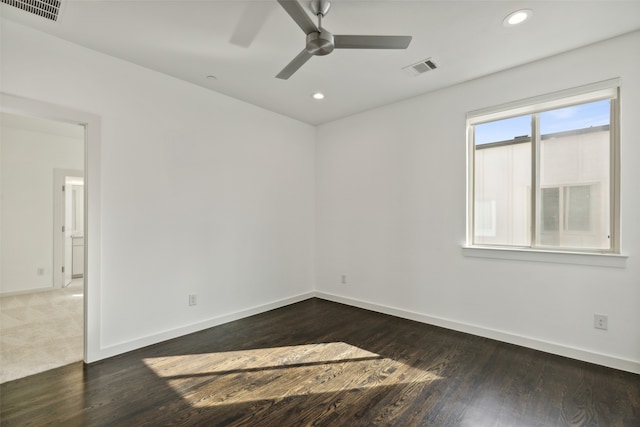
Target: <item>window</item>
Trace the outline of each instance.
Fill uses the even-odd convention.
[[[617,82],[611,81],[519,102],[506,106],[470,113],[467,117],[469,148],[469,223],[468,244],[475,246],[492,246],[591,252],[618,252],[618,188],[617,151],[618,91]]]

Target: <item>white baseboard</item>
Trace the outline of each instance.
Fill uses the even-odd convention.
[[[625,359],[559,344],[451,320],[355,299],[318,291],[306,293],[216,317],[207,320],[138,339],[102,348],[93,360],[86,360],[90,363],[127,352],[233,321],[306,300],[315,297],[352,306],[445,328],[537,350],[570,358],[630,372],[640,374],[640,361],[636,361]]]
[[[0,292],[0,297],[4,297],[21,295],[35,293],[52,291],[58,289],[62,289],[60,288],[54,288],[53,286],[49,285],[49,286],[37,288],[30,288],[30,289],[14,291]]]
[[[316,291],[313,296],[323,299],[365,309],[437,326],[453,330],[496,340],[570,358],[630,372],[640,374],[640,361],[635,361],[559,344],[531,338],[510,333],[455,321],[373,303]]]
[[[126,342],[101,348],[98,354],[90,360],[86,360],[87,363],[92,363],[110,357],[168,340],[240,319],[306,300],[314,297],[314,292],[309,292],[302,294],[287,298],[220,316],[196,323],[173,329],[167,331]]]

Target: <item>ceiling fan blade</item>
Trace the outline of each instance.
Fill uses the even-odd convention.
[[[360,35],[334,35],[334,40],[335,48],[344,49],[406,49],[409,45],[412,39],[412,36],[382,36]]]
[[[304,48],[276,77],[277,78],[285,80],[295,73],[300,67],[310,59],[313,55],[307,52]]]
[[[298,1],[292,0],[278,0],[278,2],[298,25],[304,32],[305,34],[309,34],[313,32],[318,32],[318,28],[313,22]]]
[[[268,16],[272,9],[273,4],[268,2],[252,2],[247,4],[238,22],[229,41],[232,44],[242,47],[247,48],[251,45],[262,28]]]

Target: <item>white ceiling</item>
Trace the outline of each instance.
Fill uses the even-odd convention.
[[[328,56],[312,58],[288,80],[275,79],[275,75],[304,48],[305,35],[275,0],[250,1],[188,0],[161,1],[93,0],[64,0],[59,21],[51,22],[2,3],[2,17],[85,46],[311,124],[318,124],[485,75],[619,35],[640,29],[640,0],[630,1],[603,0],[597,1],[439,1],[411,0],[362,1],[335,0],[322,25],[335,34],[413,35],[411,44],[407,50],[336,50]],[[507,14],[521,8],[533,9],[533,19],[517,27],[507,28],[501,23]],[[429,57],[438,64],[439,69],[411,78],[401,68]],[[321,90],[327,97],[321,101],[313,100],[310,95]],[[206,79],[213,74],[217,79]]]

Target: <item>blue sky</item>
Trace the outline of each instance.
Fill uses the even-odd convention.
[[[610,100],[604,100],[544,112],[540,113],[540,129],[542,135],[558,132],[585,128],[609,124],[610,108]],[[510,140],[518,136],[531,136],[531,116],[527,115],[481,124],[475,126],[475,141],[477,145],[500,141]]]

